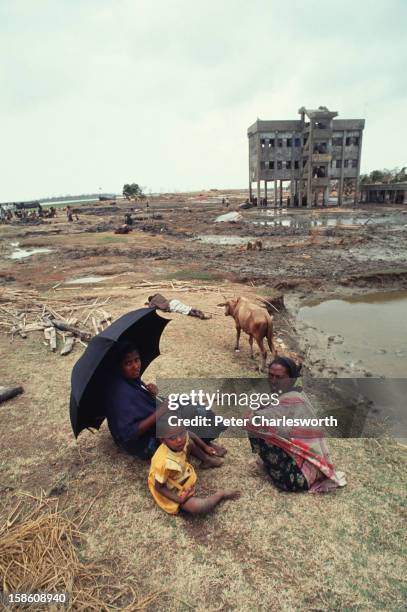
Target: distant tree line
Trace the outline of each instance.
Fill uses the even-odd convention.
[[[370,183],[394,183],[407,182],[407,167],[400,168],[377,170],[372,171],[370,174],[361,174],[361,184]]]
[[[124,197],[129,200],[134,199],[144,199],[145,195],[142,188],[139,184],[135,183],[130,183],[132,184],[125,184],[123,187],[123,192],[122,192]]]

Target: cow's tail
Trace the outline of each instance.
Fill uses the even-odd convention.
[[[273,320],[271,316],[270,316],[268,321],[267,334],[267,340],[269,348],[274,358],[276,352],[274,343],[273,338]]]

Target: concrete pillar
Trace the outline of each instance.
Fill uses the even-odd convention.
[[[328,205],[329,195],[329,184],[324,188],[323,197],[323,205],[326,206]]]
[[[362,140],[363,130],[361,130],[359,136],[358,158],[357,173],[355,187],[355,194],[354,203],[356,206],[359,200],[359,190],[360,172],[361,156],[362,144]]]
[[[257,182],[257,206],[259,206],[260,202],[260,196],[261,192],[260,183],[260,179],[258,179]]]
[[[267,180],[264,180],[264,194],[265,204],[267,207]]]
[[[275,179],[274,182],[274,204],[275,208],[277,206],[278,198],[278,194],[277,179]]]
[[[283,182],[280,178],[280,191],[279,204],[281,208],[283,204]]]
[[[338,205],[342,207],[343,201],[343,197],[344,175],[344,157],[345,151],[346,135],[346,131],[345,129],[343,133],[342,148],[342,155],[341,159],[340,176],[339,180],[338,199]]]
[[[250,177],[249,179],[249,201],[253,200],[252,199],[252,182]]]
[[[307,144],[308,146],[308,162],[307,185],[307,207],[312,207],[312,172],[313,164],[312,160],[313,150],[313,123],[311,119],[310,124],[309,136]]]
[[[295,183],[295,177],[294,179],[295,172],[294,168],[295,162],[294,164],[295,144],[295,140],[296,136],[295,131],[292,135],[291,157],[291,170],[290,191],[290,204],[292,208],[294,205]]]

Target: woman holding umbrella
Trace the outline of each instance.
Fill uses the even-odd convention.
[[[117,370],[115,378],[109,386],[106,400],[106,414],[110,432],[117,445],[129,453],[143,459],[150,459],[160,445],[160,440],[156,438],[156,422],[168,411],[167,402],[163,401],[157,408],[157,397],[158,390],[155,384],[144,384],[140,377],[142,369],[142,360],[138,349],[133,343],[124,343],[118,346],[117,355]],[[201,460],[201,468],[216,467],[222,465],[223,461],[219,456],[223,455],[225,451],[221,446],[207,444],[191,431],[189,452]]]
[[[116,443],[122,448],[133,455],[146,459],[150,459],[160,444],[156,438],[156,421],[167,411],[167,403],[162,401],[157,410],[157,387],[152,384],[145,385],[141,379],[141,375],[153,360],[160,355],[159,344],[161,335],[169,320],[162,318],[151,308],[142,308],[123,315],[102,332],[92,338],[87,348],[73,368],[71,379],[70,418],[73,431],[76,438],[84,429],[99,429],[106,417],[110,431]],[[203,467],[215,467],[222,464],[220,457],[226,453],[226,449],[213,443],[207,444],[192,432],[191,439],[191,453],[201,459]],[[211,437],[219,435],[221,427],[209,428]]]

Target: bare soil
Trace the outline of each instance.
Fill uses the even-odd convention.
[[[88,561],[114,557],[127,575],[135,576],[142,594],[163,590],[159,602],[150,609],[187,610],[401,610],[405,603],[405,448],[392,439],[331,439],[330,446],[334,461],[348,476],[347,488],[325,496],[283,494],[274,489],[255,461],[246,439],[224,439],[229,452],[221,470],[199,472],[199,490],[203,495],[222,487],[238,487],[244,493],[238,502],[227,502],[210,517],[199,519],[167,516],[154,505],[145,483],[149,466],[118,451],[105,425],[96,434],[86,431],[75,441],[69,423],[68,408],[71,370],[83,349],[79,346],[67,357],[56,355],[43,345],[40,334],[32,333],[25,339],[0,335],[1,385],[23,384],[25,393],[1,405],[0,518],[4,520],[19,489],[36,495],[42,490],[59,495],[60,507],[75,517],[94,501],[83,526],[87,540],[80,554]],[[236,224],[214,223],[216,216],[228,211],[209,194],[182,195],[151,200],[149,210],[139,204],[133,231],[126,236],[112,233],[136,205],[122,202],[78,208],[79,221],[68,223],[63,212],[41,224],[18,223],[0,226],[0,287],[28,288],[69,302],[87,297],[110,297],[109,310],[114,317],[143,305],[148,293],[136,287],[142,281],[188,280],[203,287],[199,292],[162,291],[214,315],[210,322],[173,314],[162,338],[161,355],[146,372],[145,381],[167,378],[259,376],[243,337],[240,354],[233,351],[235,334],[233,324],[216,305],[227,295],[274,296],[281,291],[292,312],[312,296],[347,295],[372,289],[407,287],[406,210],[367,208],[342,213],[365,218],[388,217],[388,222],[355,228],[311,228],[308,222],[270,228],[252,223],[259,211],[242,211],[244,222]],[[308,373],[329,376],[347,369],[298,326],[289,311],[274,315],[279,351],[294,351],[305,359]],[[195,239],[201,235],[226,235],[262,239],[263,251],[247,251],[244,247],[207,244]],[[55,250],[49,254],[37,254],[19,261],[8,259],[17,241],[22,248],[46,246]],[[110,279],[92,285],[64,285],[67,279],[99,275]],[[311,214],[315,220],[339,211],[288,211],[300,221]],[[244,199],[245,195],[231,192],[231,211]]]

